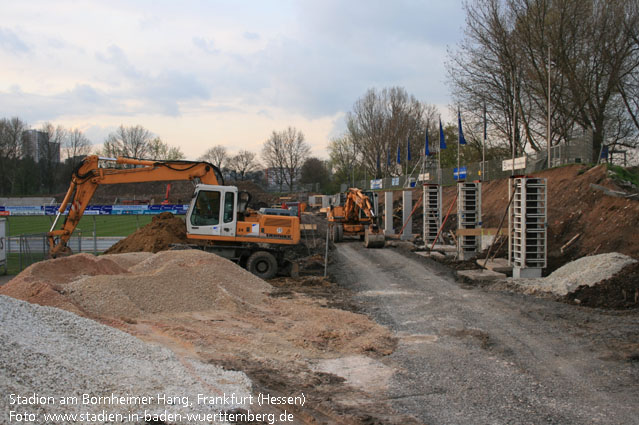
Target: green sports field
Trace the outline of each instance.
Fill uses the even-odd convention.
[[[140,227],[150,223],[152,215],[109,215],[95,216],[85,215],[81,219],[79,224],[76,229],[76,233],[82,231],[83,236],[91,236],[95,225],[96,232],[98,237],[115,236],[128,236]],[[24,234],[41,233],[49,231],[54,219],[54,216],[8,216],[8,228],[9,237]],[[65,217],[61,216],[56,227],[60,229]]]

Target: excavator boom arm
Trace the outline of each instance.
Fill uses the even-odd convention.
[[[67,243],[78,224],[85,210],[99,185],[110,184],[159,181],[186,180],[198,180],[202,183],[212,185],[223,185],[223,179],[219,169],[210,163],[175,160],[176,161],[156,161],[122,157],[114,158],[103,158],[92,155],[86,157],[78,167],[74,170],[69,188],[62,203],[48,236],[51,256],[55,256],[67,250]],[[133,166],[136,168],[111,168],[98,166],[100,161]],[[55,230],[58,219],[64,212],[69,204],[72,205],[61,229]]]
[[[345,209],[345,217],[356,217],[358,213],[355,207],[356,206],[366,214],[369,219],[374,220],[375,214],[374,210],[369,199],[360,189],[356,188],[350,188],[346,194]]]

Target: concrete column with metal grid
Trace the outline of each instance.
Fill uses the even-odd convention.
[[[384,235],[391,235],[395,234],[393,226],[393,191],[388,191],[384,193],[385,204],[384,202]]]
[[[442,216],[441,207],[442,193],[441,186],[437,184],[423,184],[423,240],[426,245],[430,246],[435,242],[441,224]]]
[[[405,226],[404,230],[401,236],[401,240],[408,240],[412,239],[413,235],[412,226],[412,218],[411,213],[413,209],[412,200],[412,191],[406,189],[403,193],[403,197],[402,214],[403,218],[402,221]]]
[[[458,190],[458,229],[476,229],[481,227],[481,182],[459,182],[457,186]],[[458,248],[458,259],[463,260],[471,259],[476,256],[480,247],[480,235],[469,235],[459,234],[457,242]]]
[[[509,190],[509,197],[514,196],[509,213],[509,262],[513,267],[513,278],[536,278],[542,276],[542,271],[547,265],[547,180],[541,178],[519,177],[512,180]]]

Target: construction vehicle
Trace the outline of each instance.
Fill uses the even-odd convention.
[[[378,222],[379,218],[375,207],[376,203],[371,202],[374,196],[373,192],[366,194],[357,188],[350,188],[345,194],[344,206],[337,206],[333,205],[328,208],[327,217],[329,224],[332,228],[332,238],[334,242],[341,242],[345,236],[358,236],[364,240],[364,245],[368,248],[380,248],[385,246],[385,237]]]
[[[247,208],[250,198],[248,192],[239,192],[236,186],[225,186],[222,175],[217,167],[209,163],[177,160],[173,161],[159,161],[123,157],[113,158],[103,158],[93,155],[86,157],[73,172],[70,186],[60,207],[48,236],[51,257],[71,254],[67,244],[95,191],[99,185],[139,182],[190,180],[196,184],[185,218],[187,238],[199,243],[197,246],[237,262],[255,275],[265,279],[273,277],[278,271],[294,275],[297,270],[296,264],[284,259],[284,249],[300,242],[300,226],[298,217],[263,214]],[[59,218],[70,204],[69,210],[61,229],[55,229]],[[128,168],[114,168],[112,164],[117,164]]]
[[[169,205],[169,197],[171,189],[171,183],[167,183],[166,187],[166,191],[165,196],[162,202],[161,201],[161,205]]]

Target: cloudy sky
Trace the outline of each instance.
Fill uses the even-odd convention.
[[[326,144],[344,131],[344,115],[367,89],[401,86],[422,101],[437,105],[445,117],[450,98],[445,75],[446,52],[460,40],[464,18],[460,0],[343,0],[187,1],[116,0],[106,1],[26,0],[0,2],[0,117],[18,116],[35,128],[46,122],[83,130],[95,145],[102,143],[106,135],[120,125],[142,125],[169,144],[179,146],[189,159],[194,159],[214,144],[226,145],[231,153],[244,148],[258,153],[273,130],[280,131],[291,125],[302,131],[318,157],[327,157]]]

